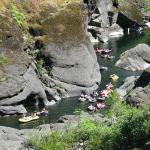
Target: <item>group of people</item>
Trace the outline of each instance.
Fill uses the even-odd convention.
[[[84,101],[89,101],[87,102],[92,103],[94,104],[90,104],[88,107],[88,110],[91,111],[95,111],[100,109],[105,108],[105,100],[109,95],[112,91],[113,86],[111,82],[105,86],[105,89],[99,92],[98,91],[94,91],[91,95],[88,95],[84,92],[82,92],[81,97],[80,95],[79,101],[83,102]]]
[[[115,56],[111,56],[109,53],[112,51],[108,49],[101,49],[95,48],[95,52],[98,53],[100,53],[102,58],[109,59],[115,58],[113,57]]]
[[[48,109],[47,111],[44,107],[41,111],[37,112],[36,111],[32,113],[30,114],[32,115],[23,114],[23,117],[19,118],[19,122],[24,123],[34,120],[39,119],[39,116],[47,116],[48,114]]]

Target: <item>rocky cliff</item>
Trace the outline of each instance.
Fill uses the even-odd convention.
[[[89,18],[88,21],[88,30],[91,34],[90,33],[90,38],[92,42],[92,43],[96,43],[99,41],[106,43],[109,39],[110,38],[116,36],[118,37],[123,35],[124,33],[130,29],[131,33],[133,30],[133,32],[138,31],[140,27],[142,24],[142,14],[140,8],[137,7],[137,3],[132,2],[129,0],[125,1],[119,0],[108,0],[102,1],[104,0],[88,1],[88,0],[84,3],[87,3],[88,13]]]
[[[98,88],[101,78],[95,52],[85,31],[86,25],[85,21],[87,16],[84,11],[81,11],[82,2],[75,0],[64,1],[60,0],[56,1],[55,0],[51,1],[32,1],[34,0],[26,1],[6,1],[0,1],[0,9],[1,13],[0,18],[1,23],[0,30],[0,105],[6,106],[10,105],[29,104],[37,104],[42,103],[46,105],[54,104],[56,101],[63,97],[68,97],[80,95],[82,90],[89,93]]]

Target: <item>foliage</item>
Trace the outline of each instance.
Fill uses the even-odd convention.
[[[41,57],[38,61],[37,59],[36,68],[37,66],[37,72],[39,77],[42,77],[43,74],[47,73],[47,71],[44,67],[44,61]]]
[[[7,63],[6,57],[0,55],[0,65]]]
[[[40,133],[36,132],[34,133],[27,139],[27,143],[28,147],[32,146],[33,149],[38,150],[68,150],[71,145],[73,145],[74,141],[73,141],[75,133],[74,130],[68,130],[70,131],[63,129],[65,130],[64,132],[58,131],[45,132],[45,134],[38,132]]]
[[[19,12],[19,11],[15,5],[11,3],[11,15],[14,21],[20,26],[22,25],[25,19],[25,15],[23,13]]]
[[[105,115],[106,116],[98,121],[94,121],[87,117],[81,115],[77,127],[74,129],[67,130],[62,132],[63,131],[52,132],[54,133],[47,135],[49,136],[41,137],[43,139],[39,141],[37,145],[33,140],[30,140],[30,144],[37,150],[39,149],[44,150],[50,149],[53,150],[57,150],[61,147],[62,150],[67,150],[73,147],[74,144],[80,141],[86,141],[86,145],[87,150],[124,150],[131,149],[135,147],[142,147],[150,138],[150,107],[148,106],[143,106],[140,108],[135,108],[125,104],[118,100],[117,95],[116,93],[113,93],[107,101],[107,105],[109,109],[108,111],[104,113]],[[78,112],[77,115],[79,115]]]
[[[81,114],[81,109],[75,109],[74,113],[77,117],[78,116]]]

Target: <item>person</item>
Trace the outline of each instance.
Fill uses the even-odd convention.
[[[48,109],[47,111],[44,107],[40,113],[42,115],[47,115],[48,113]]]
[[[105,104],[102,102],[97,102],[96,104],[96,108],[99,109],[101,109],[105,107]]]
[[[25,119],[26,117],[26,113],[23,113],[23,117],[21,118]]]
[[[47,110],[44,108],[43,107],[42,112],[45,112]]]
[[[34,117],[38,116],[37,115],[36,111],[35,113],[34,111],[31,116]]]
[[[111,82],[110,83],[106,85],[106,90],[109,91],[110,91],[113,86]]]
[[[108,91],[107,90],[103,90],[100,92],[100,96],[103,97],[107,97],[108,95]]]

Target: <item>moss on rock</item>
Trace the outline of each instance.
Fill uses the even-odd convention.
[[[137,6],[129,1],[119,0],[118,1],[118,7],[119,11],[123,13],[123,14],[127,16],[136,22],[140,24],[142,21],[142,15],[140,11],[141,10],[138,10]]]

